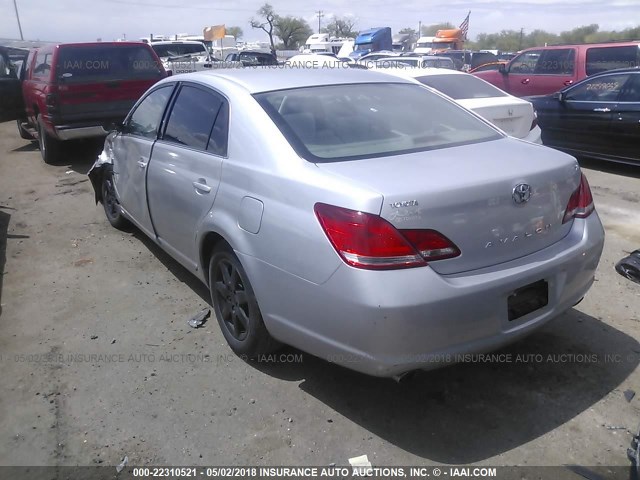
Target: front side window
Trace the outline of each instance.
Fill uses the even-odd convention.
[[[528,74],[534,72],[541,55],[542,50],[533,50],[531,51],[523,52],[512,60],[508,68],[509,73],[518,74]]]
[[[502,138],[501,134],[454,103],[415,84],[395,83],[381,83],[367,84],[353,84],[321,86],[283,90],[253,95],[300,156],[312,162],[330,162],[396,155],[481,142]]]
[[[180,90],[171,112],[163,138],[163,140],[199,150],[207,150],[207,146],[215,122],[224,100],[212,92],[186,84]]]
[[[565,100],[572,101],[612,102],[617,100],[622,88],[629,79],[629,74],[620,74],[618,75],[607,75],[596,78],[590,79],[568,90],[565,96]]]
[[[586,56],[586,73],[588,76],[605,71],[614,69],[640,66],[640,45],[633,45],[629,46],[595,47],[587,49]]]
[[[621,93],[618,99],[619,102],[631,102],[640,103],[640,74],[631,74],[626,84],[622,88]]]
[[[158,129],[165,109],[173,89],[173,85],[169,85],[158,88],[147,95],[143,101],[139,104],[131,115],[126,125],[126,132],[135,135],[144,137],[150,139],[155,139],[158,133]]]

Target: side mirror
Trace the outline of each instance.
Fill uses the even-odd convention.
[[[506,74],[508,73],[506,67],[507,65],[503,63],[498,66],[498,71],[502,74]]]
[[[553,96],[553,98],[557,99],[560,103],[564,102],[566,98],[566,96],[564,92],[560,91],[561,92],[556,92]]]

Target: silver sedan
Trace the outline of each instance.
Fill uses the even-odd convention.
[[[119,229],[134,224],[209,287],[218,323],[234,352],[252,357],[286,344],[372,376],[395,376],[456,361],[462,354],[486,352],[521,338],[579,302],[591,287],[603,246],[604,234],[587,181],[573,156],[509,137],[444,96],[406,80],[374,72],[342,69],[288,69],[274,68],[192,73],[170,77],[157,83],[138,102],[119,129],[107,137],[104,150],[89,174],[110,223]]]

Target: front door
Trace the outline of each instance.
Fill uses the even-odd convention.
[[[121,132],[113,139],[114,161],[114,184],[118,198],[125,213],[148,235],[155,237],[147,205],[146,188],[146,182],[147,168],[160,127],[165,110],[175,85],[169,84],[160,87],[149,93],[134,109],[126,119]]]
[[[18,77],[18,63],[11,58],[7,49],[0,47],[0,122],[20,119],[25,116],[22,88],[21,82]],[[25,57],[22,61],[26,60],[26,54]]]

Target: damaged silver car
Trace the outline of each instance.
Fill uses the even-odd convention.
[[[121,126],[107,137],[104,151],[89,174],[110,223],[118,229],[131,222],[209,287],[216,316],[226,340],[236,353],[251,356],[269,351],[284,343],[355,370],[376,376],[399,376],[414,369],[430,369],[455,360],[459,354],[487,352],[525,336],[579,302],[591,287],[605,238],[588,183],[573,156],[512,138],[441,94],[411,81],[374,72],[345,69],[245,69],[179,75],[160,81],[142,97]]]

